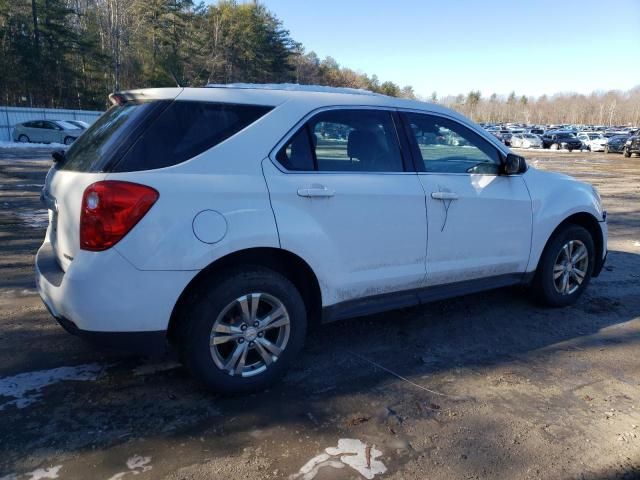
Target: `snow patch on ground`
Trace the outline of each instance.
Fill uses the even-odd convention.
[[[49,223],[49,216],[47,210],[34,210],[36,211],[19,212],[15,212],[15,214],[19,219],[23,223],[30,227],[35,228],[46,228]]]
[[[47,143],[49,144],[41,143],[30,143],[14,142],[0,141],[0,148],[15,148],[19,149],[40,148],[65,149],[69,147],[63,144],[57,143]]]
[[[58,473],[62,466],[61,465],[45,469],[40,468],[34,471],[26,474],[31,476],[26,480],[37,480],[50,479],[54,479],[58,478]]]
[[[106,366],[95,364],[87,364],[70,367],[66,366],[52,369],[24,373],[8,377],[0,378],[0,397],[6,397],[14,399],[0,404],[0,411],[11,405],[15,405],[18,409],[22,409],[33,404],[41,399],[42,395],[41,390],[46,387],[64,381],[95,381]]]
[[[308,461],[297,473],[290,476],[289,480],[311,480],[318,474],[320,469],[325,467],[340,468],[347,466],[351,467],[368,480],[372,480],[376,475],[385,473],[388,469],[378,458],[382,456],[382,452],[377,449],[372,445],[368,445],[357,439],[339,439],[337,447],[329,447],[325,449],[325,453],[320,454]]]
[[[532,148],[510,147],[508,147],[512,150],[516,151],[539,152],[546,153],[569,153],[569,149],[562,149],[554,150],[550,149]],[[583,153],[588,154],[592,152],[586,150],[580,150],[574,149],[571,153],[575,152],[578,153]]]
[[[63,465],[58,465],[58,466],[47,468],[46,469],[40,468],[31,472],[26,473],[24,479],[27,480],[36,480],[55,479],[59,478],[59,472]],[[0,480],[17,480],[22,477],[15,473],[13,473],[2,477],[0,477]]]
[[[139,455],[135,455],[129,458],[126,463],[128,471],[120,472],[116,474],[109,478],[109,480],[120,480],[128,474],[138,475],[138,474],[146,472],[152,469],[152,466],[148,464],[151,462],[151,457],[143,457]]]

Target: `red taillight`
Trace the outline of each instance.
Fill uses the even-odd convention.
[[[103,251],[113,246],[119,241],[142,219],[159,197],[159,193],[153,188],[143,185],[128,182],[107,180],[98,182],[88,186],[83,195],[80,223],[80,249],[95,251]]]

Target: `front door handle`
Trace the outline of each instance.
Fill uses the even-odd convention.
[[[335,191],[326,187],[326,186],[315,184],[309,187],[301,188],[297,189],[297,194],[302,197],[332,197],[335,195]]]
[[[458,195],[456,193],[452,192],[447,192],[439,191],[437,192],[432,192],[431,196],[433,199],[442,200],[456,200],[458,199]]]

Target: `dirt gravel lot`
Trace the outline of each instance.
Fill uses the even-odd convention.
[[[640,478],[640,204],[640,158],[627,159],[614,154],[537,152],[525,153],[531,165],[567,173],[598,185],[610,217],[610,254],[605,268],[576,306],[556,311],[538,307],[520,289],[505,289],[324,326],[310,336],[303,357],[280,385],[265,393],[237,398],[223,398],[204,393],[172,358],[146,359],[120,353],[101,352],[64,332],[46,312],[34,288],[32,263],[46,227],[46,213],[37,199],[49,163],[47,149],[1,150],[0,164],[0,479],[210,479],[331,479],[376,478],[401,479]]]

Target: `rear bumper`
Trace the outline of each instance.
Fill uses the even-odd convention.
[[[68,332],[108,346],[144,353],[162,350],[166,342],[166,332],[171,314],[180,294],[196,272],[139,271],[113,249],[103,252],[79,252],[64,273],[59,266],[50,243],[46,241],[38,251],[35,264],[37,290],[51,314]]]
[[[75,323],[63,317],[56,316],[45,301],[45,306],[64,330],[71,334],[81,338],[100,347],[136,353],[146,355],[158,355],[166,352],[169,348],[166,331],[148,332],[103,332],[91,331],[79,329]]]

